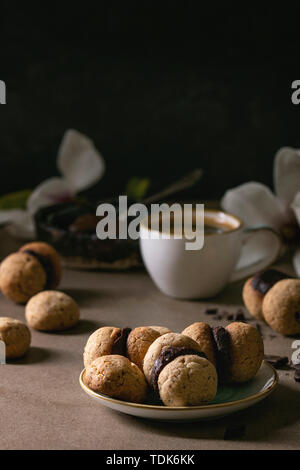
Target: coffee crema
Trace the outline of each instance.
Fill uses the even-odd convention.
[[[216,226],[205,224],[204,227],[204,233],[207,234],[222,233],[232,230],[227,226]]]

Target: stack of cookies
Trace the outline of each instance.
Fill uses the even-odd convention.
[[[243,290],[243,298],[245,305],[252,316],[259,320],[263,320],[275,331],[283,335],[296,335],[300,334],[300,279],[296,279],[282,272],[272,269],[257,273],[257,274],[246,281]]]
[[[146,401],[147,389],[155,392],[165,406],[181,407],[206,404],[213,400],[217,391],[218,384],[246,382],[255,376],[261,365],[264,351],[262,338],[258,330],[251,325],[239,322],[232,323],[226,327],[211,328],[207,323],[199,322],[189,326],[181,333],[175,333],[162,326],[150,326],[138,327],[132,330],[113,327],[103,327],[95,331],[89,338],[85,347],[83,356],[85,368],[84,381],[89,388],[99,393],[126,401],[142,403]]]

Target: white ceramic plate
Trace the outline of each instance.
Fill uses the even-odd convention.
[[[224,386],[220,388],[214,400],[208,405],[189,407],[169,407],[147,404],[132,403],[114,399],[102,394],[94,392],[83,383],[84,369],[80,375],[80,384],[83,390],[91,397],[104,406],[134,416],[150,419],[166,421],[185,421],[194,420],[216,419],[241,410],[251,406],[259,402],[268,396],[276,387],[278,383],[278,375],[275,369],[268,363],[264,361],[257,375],[248,383],[235,386]]]

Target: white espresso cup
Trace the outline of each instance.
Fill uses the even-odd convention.
[[[242,220],[231,214],[219,210],[205,209],[204,214],[204,224],[215,227],[220,230],[212,233],[204,233],[204,244],[202,248],[197,250],[186,250],[187,239],[183,236],[179,239],[172,235],[164,238],[159,228],[153,228],[153,217],[160,217],[160,214],[151,214],[152,220],[151,227],[148,227],[148,217],[140,222],[140,246],[143,260],[148,272],[156,285],[164,294],[177,298],[188,299],[207,298],[215,296],[225,287],[227,283],[248,277],[260,270],[264,269],[275,261],[281,249],[281,241],[279,237],[271,228],[263,226],[244,229]],[[189,209],[194,212],[191,217],[195,217],[195,209]]]

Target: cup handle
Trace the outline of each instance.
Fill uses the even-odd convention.
[[[259,271],[264,269],[275,262],[281,251],[282,245],[282,241],[278,232],[269,226],[257,226],[248,228],[244,231],[241,254],[236,267],[231,276],[229,282],[237,281],[249,277]]]

